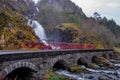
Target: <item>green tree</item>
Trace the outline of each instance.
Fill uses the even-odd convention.
[[[68,17],[68,20],[72,23],[76,23],[78,20],[76,16],[72,14],[71,13]]]

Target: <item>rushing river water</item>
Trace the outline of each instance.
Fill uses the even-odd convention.
[[[56,71],[57,74],[62,74],[68,77],[71,77],[77,80],[101,80],[100,78],[102,78],[102,80],[116,80],[120,80],[120,63],[112,63],[116,66],[119,67],[117,70],[111,69],[104,70],[100,69],[102,70],[98,69],[100,70],[88,68],[84,66],[81,67],[89,71],[91,73],[86,73],[88,74],[84,73],[76,74],[69,72],[66,70],[64,70]],[[90,78],[91,76],[91,79]]]

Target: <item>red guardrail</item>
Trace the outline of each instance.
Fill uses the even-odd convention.
[[[29,48],[33,48],[37,47],[39,49],[43,50],[47,49],[48,50],[52,49],[52,47],[56,48],[57,49],[95,49],[96,47],[96,45],[88,44],[79,44],[73,43],[59,42],[48,42],[48,45],[43,44],[45,43],[39,42],[29,41],[25,41],[25,45],[29,47]]]

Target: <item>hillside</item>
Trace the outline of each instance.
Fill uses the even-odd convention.
[[[38,39],[36,37],[34,32],[31,27],[27,24],[27,20],[19,13],[12,8],[5,4],[4,3],[5,0],[4,1],[0,1],[0,49],[6,50],[11,49],[9,50],[18,49],[29,49],[25,44],[25,42],[30,40],[31,41],[38,41]]]
[[[50,29],[53,28],[57,25],[61,24],[62,23],[82,23],[86,17],[84,13],[83,14],[82,9],[77,6],[69,0],[41,0],[37,5],[40,11],[38,12],[37,17],[39,16],[39,20],[41,24],[45,27],[47,27],[47,29],[50,28],[48,32],[52,30]]]
[[[117,42],[120,40],[118,35],[120,34],[119,30],[120,28],[113,20],[113,23],[109,22],[112,20],[107,20],[107,18],[105,23],[104,18],[101,18],[101,20],[97,20],[93,17],[90,18],[86,16],[82,9],[77,6],[69,0],[42,0],[36,5],[38,6],[40,11],[38,13],[39,19],[38,19],[40,23],[44,26],[47,31],[48,35],[50,38],[51,39],[55,39],[52,37],[58,36],[62,36],[61,38],[59,37],[60,40],[56,39],[54,40],[66,42],[70,40],[70,42],[83,43],[90,44],[94,44],[98,46],[100,48],[102,48],[107,47],[105,48],[116,46]],[[77,36],[75,37],[71,40],[68,38],[64,39],[63,35],[64,36],[66,36],[72,35],[69,33],[66,35],[64,31],[66,31],[66,29],[70,29],[74,34],[74,28],[71,29],[70,26],[75,27],[77,27],[78,31]],[[57,35],[57,33],[55,36],[51,34],[55,34],[56,27],[59,31],[60,28],[57,28],[57,27],[62,25],[63,24],[69,24],[67,28],[63,31],[63,33]],[[74,23],[74,24],[78,26],[70,25]],[[79,33],[80,32],[82,33]]]
[[[1,43],[6,42],[3,44],[7,44],[6,43],[11,45],[11,42],[8,41],[10,40],[14,43],[20,44],[21,46],[25,46],[22,44],[21,43],[21,39],[22,41],[27,40],[32,40],[37,41],[37,39],[34,32],[31,27],[27,25],[27,19],[24,18],[28,17],[27,18],[36,20],[43,26],[46,31],[47,36],[49,40],[63,42],[76,43],[83,44],[93,44],[97,46],[97,48],[111,48],[116,47],[114,46],[120,47],[119,42],[120,44],[120,26],[116,24],[114,20],[109,20],[106,18],[97,19],[94,17],[87,17],[80,7],[76,6],[74,3],[69,0],[41,0],[38,4],[37,2],[36,6],[32,0],[1,0],[0,3],[0,29]],[[5,48],[1,47],[1,49],[9,49],[6,45]],[[20,39],[19,39],[16,37],[20,35]],[[18,34],[18,35],[16,34],[17,32]],[[22,38],[21,36],[22,34]]]

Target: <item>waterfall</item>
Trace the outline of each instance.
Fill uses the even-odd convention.
[[[47,39],[46,34],[44,29],[40,23],[37,22],[39,21],[34,20],[30,20],[29,18],[28,23],[31,27],[32,27],[35,32],[36,36],[46,45],[48,45],[46,41]]]
[[[37,12],[39,12],[40,11],[38,7],[36,7]]]
[[[37,37],[46,45],[50,45],[52,48],[53,49],[60,49],[60,47],[57,47],[53,45],[49,44],[48,44],[46,40],[48,40],[44,29],[41,24],[37,21],[36,20],[32,20],[28,19],[28,25],[30,25],[33,29],[34,30]]]
[[[40,0],[33,0],[36,5]]]

